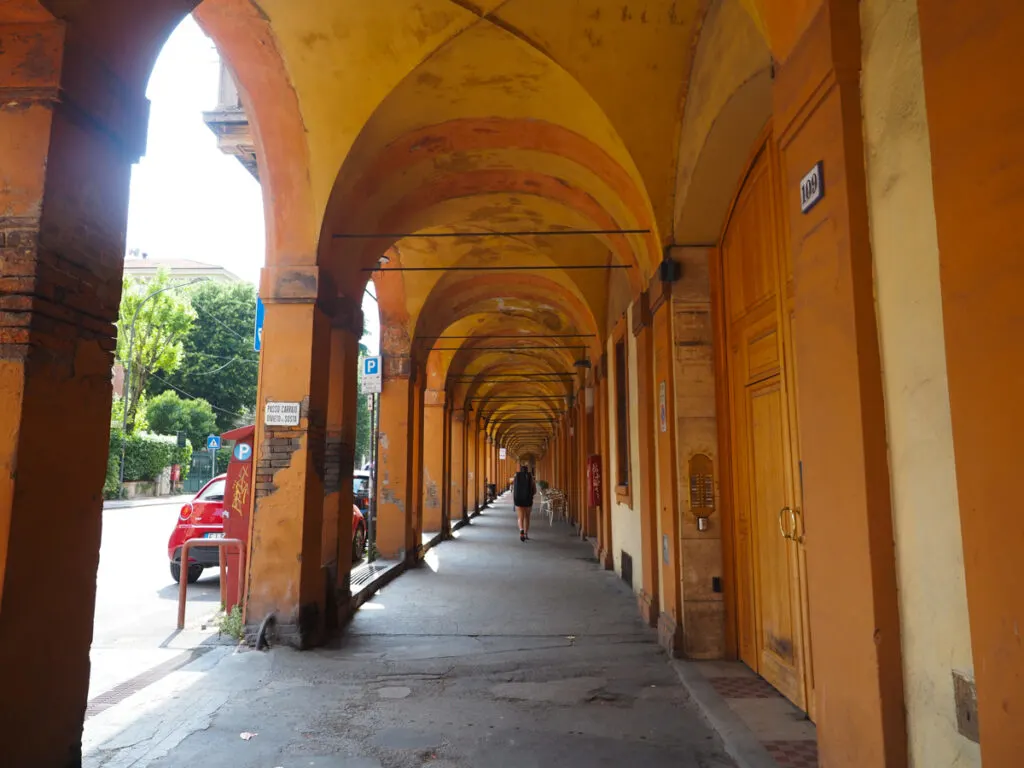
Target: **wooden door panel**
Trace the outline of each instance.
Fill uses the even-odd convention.
[[[788,507],[803,512],[800,504],[795,400],[790,390],[793,374],[791,323],[792,302],[791,264],[785,252],[774,148],[770,140],[755,161],[738,196],[723,236],[721,252],[729,370],[736,570],[737,639],[740,658],[800,707],[806,706],[814,685],[804,661],[810,638],[807,632],[804,544],[783,538],[779,525],[779,512]]]
[[[754,567],[755,546],[749,498],[749,463],[745,448],[749,444],[746,403],[743,399],[746,382],[746,348],[738,345],[731,350],[729,365],[732,381],[730,389],[730,409],[732,413],[732,443],[734,447],[733,472],[734,523],[736,556],[735,561],[737,583],[736,596],[738,653],[742,661],[756,671],[759,667]]]
[[[727,294],[731,321],[742,317],[776,294],[778,281],[775,262],[773,238],[764,236],[766,232],[771,232],[773,224],[773,204],[771,194],[771,179],[767,169],[763,153],[750,175],[732,214],[729,227],[723,239],[723,251],[725,255],[725,275],[728,286]]]
[[[790,460],[784,425],[786,414],[779,377],[748,389],[750,433],[751,491],[757,558],[755,574],[759,619],[759,672],[796,703],[802,702],[796,648],[799,619],[793,612],[796,607],[792,544],[782,536],[779,524],[779,512],[790,505],[787,464]]]

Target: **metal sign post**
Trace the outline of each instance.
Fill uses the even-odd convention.
[[[377,475],[377,461],[378,449],[377,442],[378,418],[377,394],[370,394],[371,408],[371,421],[370,425],[371,433],[370,478],[368,493],[368,512],[369,516],[368,527],[368,546],[367,561],[371,562],[376,559],[376,527],[377,505],[377,487],[376,483]]]
[[[363,358],[360,370],[360,393],[371,397],[371,473],[368,506],[369,517],[367,534],[368,538],[368,562],[372,562],[376,557],[377,475],[377,459],[379,454],[378,439],[379,419],[378,396],[382,391],[382,358],[378,356],[368,356]]]
[[[207,437],[206,446],[211,458],[211,480],[217,476],[216,467],[216,462],[217,452],[221,446],[221,437],[217,435],[211,435]]]

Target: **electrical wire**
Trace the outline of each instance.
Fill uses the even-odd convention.
[[[155,374],[149,373],[150,377],[160,382],[180,394],[185,396],[190,399],[195,400],[203,399],[189,393],[168,382]],[[235,412],[210,403],[211,407],[215,410],[234,416],[238,416],[239,414]]]

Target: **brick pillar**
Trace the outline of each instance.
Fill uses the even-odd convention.
[[[63,23],[0,24],[0,679],[7,694],[0,701],[1,762],[6,765],[78,765],[80,741],[89,681],[89,664],[111,405],[111,372],[121,284],[130,168],[144,149],[148,105],[142,93],[133,93],[82,50],[66,47]]]
[[[422,531],[429,534],[441,531],[443,527],[442,502],[442,491],[444,484],[445,427],[444,423],[445,409],[445,391],[431,389],[424,392],[423,435],[423,512]]]
[[[411,361],[409,357],[396,355],[384,357],[384,378],[380,403],[380,428],[378,438],[378,511],[376,535],[378,551],[383,559],[402,560],[415,549],[413,536],[412,474],[412,438],[410,424],[412,405]]]
[[[260,293],[266,308],[256,435],[257,483],[249,561],[249,585],[246,609],[246,625],[253,628],[271,613],[275,614],[279,638],[294,647],[307,648],[322,641],[328,591],[322,566],[325,448],[331,341],[331,320],[317,296],[320,277],[318,267],[267,267],[262,272]],[[266,423],[267,404],[299,404],[299,423]]]
[[[365,407],[364,399],[358,397],[357,365],[359,339],[362,333],[363,321],[361,308],[354,302],[336,303],[331,321],[330,344],[330,360],[325,448],[323,529],[321,561],[327,571],[326,580],[330,598],[327,603],[328,629],[334,629],[345,617],[350,596],[350,574],[352,563],[352,516],[353,494],[352,473],[354,468],[357,414],[357,407]]]

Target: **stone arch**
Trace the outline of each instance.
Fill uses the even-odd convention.
[[[565,70],[533,46],[489,23],[465,30],[406,75],[369,118],[340,167],[324,215],[319,245],[321,263],[330,265],[344,291],[356,292],[360,284],[359,274],[392,244],[407,251],[403,236],[445,227],[477,231],[476,213],[482,199],[496,196],[529,197],[538,219],[520,218],[512,208],[504,212],[508,230],[565,228],[646,230],[648,235],[614,235],[600,238],[596,246],[637,267],[628,277],[636,293],[660,259],[659,237],[643,183],[622,141],[592,98]],[[466,58],[479,49],[492,51],[481,66],[518,72],[503,89],[494,90],[485,70],[465,75]],[[368,232],[399,235],[374,239],[345,239]]]
[[[715,244],[722,230],[738,181],[747,166],[751,148],[772,114],[771,53],[763,35],[748,12],[746,0],[716,0],[709,8],[698,44],[680,139],[674,224],[674,242],[683,245]]]

